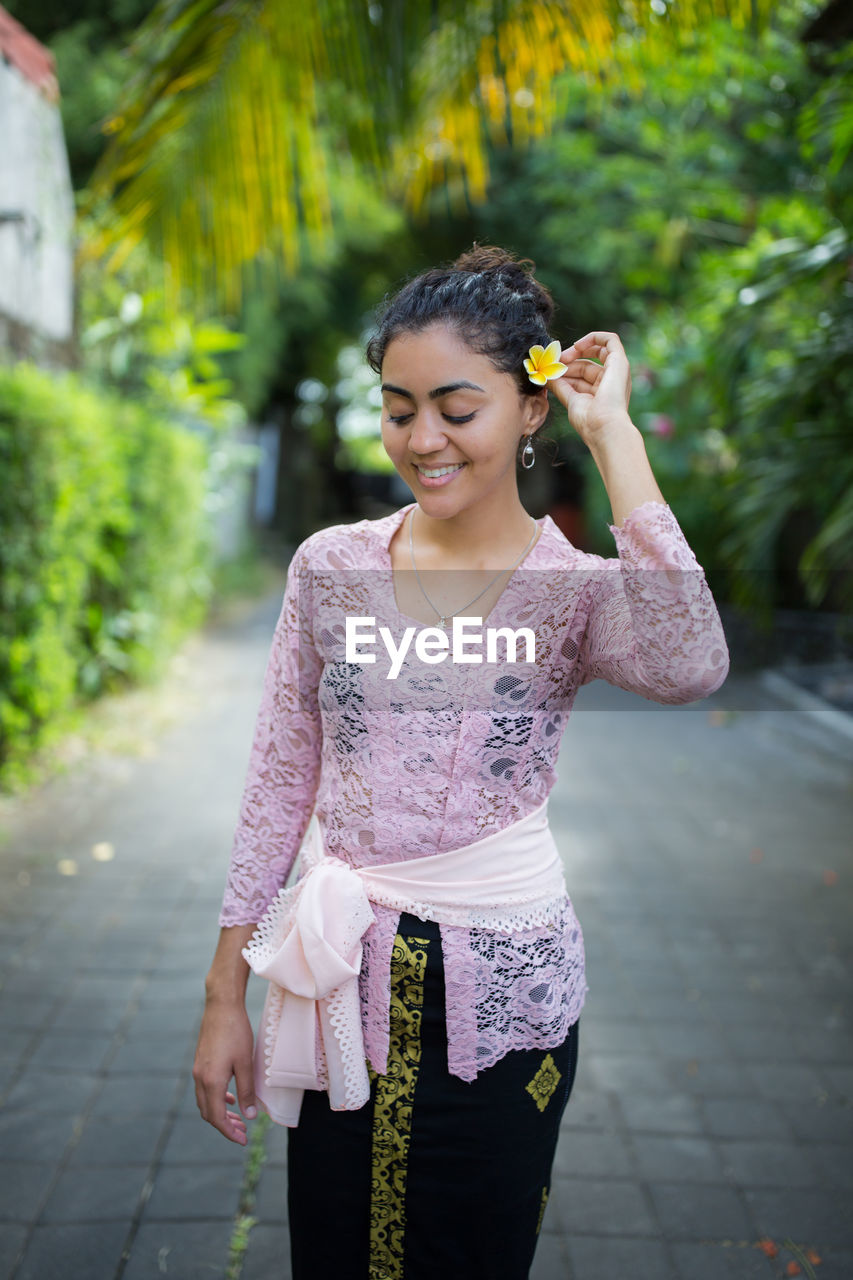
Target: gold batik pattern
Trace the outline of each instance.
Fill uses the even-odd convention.
[[[402,1280],[406,1221],[405,1208],[408,1151],[411,1134],[412,1109],[421,1056],[421,1029],[425,974],[429,940],[398,935],[394,943],[391,964],[390,1035],[386,1073],[376,1078],[372,1143],[372,1173],[370,1215],[370,1280]]]
[[[544,1186],[542,1193],[539,1215],[536,1228],[537,1237],[540,1233],[549,1196],[549,1188]]]
[[[562,1076],[551,1054],[548,1053],[531,1081],[525,1087],[527,1092],[530,1093],[540,1113],[544,1111],[555,1091]]]

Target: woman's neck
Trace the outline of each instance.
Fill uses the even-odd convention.
[[[517,559],[536,533],[535,523],[516,495],[514,503],[508,503],[505,498],[486,507],[481,503],[444,518],[430,517],[417,505],[413,509],[407,523],[407,538],[413,536],[416,559],[419,567],[434,568],[500,569]]]

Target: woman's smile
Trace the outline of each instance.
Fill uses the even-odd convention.
[[[414,464],[419,481],[426,487],[433,488],[448,484],[465,466],[465,462],[438,467],[428,467],[423,464]]]

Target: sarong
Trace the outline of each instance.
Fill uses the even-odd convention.
[[[331,1111],[327,1092],[306,1091],[298,1127],[288,1129],[288,1198],[293,1280],[437,1280],[527,1280],[550,1192],[552,1167],[561,1121],[576,1073],[579,1021],[572,1026],[565,1041],[556,1048],[512,1051],[468,1083],[448,1073],[444,978],[439,925],[403,913],[393,951],[391,978],[391,1038],[386,1074],[371,1073],[370,1101],[357,1110]]]

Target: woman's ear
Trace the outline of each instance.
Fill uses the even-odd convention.
[[[550,408],[547,389],[543,388],[538,394],[524,397],[524,404],[523,425],[530,429],[531,434],[539,429],[545,422]]]

